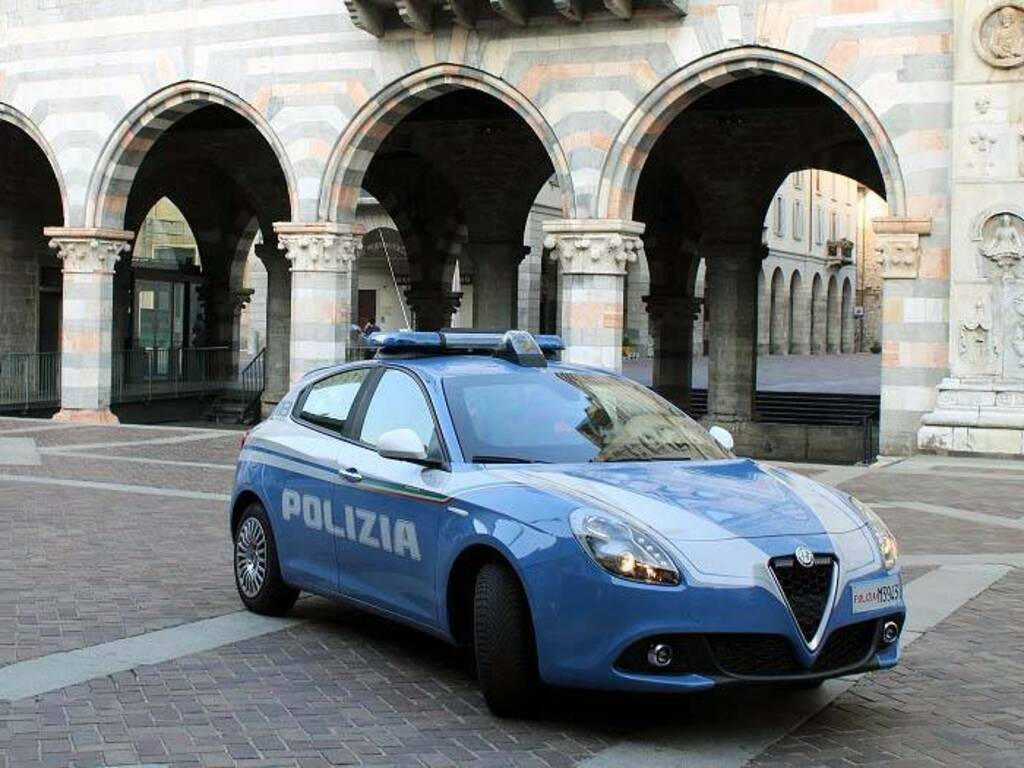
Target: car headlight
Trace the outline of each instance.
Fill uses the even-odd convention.
[[[570,522],[574,534],[588,555],[607,571],[619,577],[645,583],[667,585],[678,585],[681,580],[679,572],[666,550],[648,535],[613,516],[590,508],[580,508],[571,513]]]
[[[855,508],[860,512],[872,533],[878,545],[885,569],[890,571],[896,566],[898,558],[898,542],[884,521],[866,504],[851,496],[850,499]]]

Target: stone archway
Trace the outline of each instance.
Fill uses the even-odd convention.
[[[69,201],[65,180],[56,156],[49,143],[31,119],[11,105],[0,102],[0,123],[5,123],[13,126],[29,137],[46,159],[58,189],[60,199],[61,217],[60,221],[51,224],[65,224],[70,220]]]
[[[761,75],[772,75],[810,86],[830,100],[848,116],[858,128],[872,150],[881,180],[879,192],[886,199],[891,216],[906,216],[906,191],[897,153],[882,123],[864,99],[838,77],[816,63],[795,54],[779,50],[749,46],[729,49],[697,60],[662,81],[636,106],[620,129],[604,162],[595,203],[594,215],[599,218],[631,219],[640,177],[652,148],[668,124],[699,99],[726,84]]]
[[[904,186],[895,151],[881,123],[861,98],[826,69],[792,54],[760,48],[739,48],[708,56],[670,76],[643,99],[623,124],[603,167],[594,214],[604,220],[633,220],[649,228],[645,238],[653,273],[670,274],[671,268],[652,266],[662,258],[682,269],[685,263],[674,243],[690,238],[708,266],[709,420],[742,425],[756,420],[756,352],[790,353],[790,291],[784,277],[801,258],[792,258],[780,275],[773,266],[762,268],[770,237],[783,238],[790,209],[782,205],[781,187],[792,172],[812,167],[848,177],[887,195],[890,213],[903,215],[906,204]],[[813,238],[821,271],[834,270],[839,234],[823,236],[820,224]],[[779,192],[778,217],[766,225],[764,216]],[[652,283],[651,293],[671,293],[679,289]],[[840,346],[826,331],[821,350]],[[827,304],[815,319],[826,323],[831,311]],[[758,286],[760,272],[765,272],[763,289]]]
[[[245,118],[261,135],[275,155],[286,181],[290,210],[296,213],[300,207],[297,182],[283,145],[265,118],[258,110],[236,95],[218,86],[198,81],[185,81],[161,89],[133,108],[124,118],[108,139],[93,171],[88,187],[85,226],[115,229],[122,229],[129,195],[135,176],[153,143],[168,129],[184,117],[203,107],[217,104]]]
[[[55,406],[59,397],[59,353],[62,321],[61,314],[62,279],[60,262],[44,235],[44,227],[66,219],[68,212],[64,183],[52,149],[31,120],[13,107],[0,102],[0,265],[0,411],[16,402],[26,409]]]
[[[461,65],[446,63],[425,68],[393,82],[372,97],[353,118],[334,146],[323,175],[318,207],[319,220],[345,224],[353,221],[364,176],[375,153],[391,132],[403,119],[418,107],[442,95],[460,90],[478,91],[496,99],[519,115],[532,130],[548,152],[561,192],[563,215],[570,219],[576,214],[572,180],[567,159],[554,132],[538,109],[522,94],[506,82],[484,71]]]
[[[575,203],[568,162],[551,128],[530,101],[502,80],[470,67],[445,64],[426,68],[385,87],[360,109],[336,144],[322,179],[318,213],[327,228],[355,232],[360,201],[368,195],[381,203],[401,234],[408,258],[410,277],[405,296],[418,328],[430,329],[447,325],[457,310],[479,327],[512,327],[518,322],[518,271],[526,251],[524,243],[527,216],[545,182],[554,177],[563,217],[572,217]],[[464,291],[453,288],[456,263]]]
[[[202,282],[194,303],[203,305],[203,337],[176,337],[174,355],[186,357],[198,346],[228,350],[214,367],[228,380],[238,368],[240,314],[247,299],[237,283],[238,268],[251,251],[258,230],[268,239],[258,253],[269,271],[267,306],[278,314],[267,319],[269,328],[288,327],[287,303],[282,316],[280,294],[290,292],[290,276],[284,255],[277,250],[272,222],[292,218],[298,207],[298,187],[283,146],[262,113],[228,90],[207,83],[188,81],[162,88],[128,112],[106,142],[90,178],[84,214],[85,228],[51,230],[63,255],[83,249],[103,255],[92,261],[91,279],[105,298],[90,309],[96,333],[104,337],[115,334],[112,354],[102,354],[95,367],[111,368],[138,344],[125,323],[111,325],[103,315],[127,315],[116,308],[130,305],[137,269],[131,262],[129,245],[154,202],[166,196],[172,198],[193,227],[203,265]],[[266,391],[279,395],[287,388],[288,345],[276,344],[267,350]],[[109,418],[110,395],[103,372],[93,417]]]

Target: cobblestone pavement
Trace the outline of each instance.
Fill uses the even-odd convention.
[[[741,765],[750,756],[756,766],[1023,766],[1024,758],[1024,513],[1024,464],[919,458],[874,469],[796,467],[874,502],[901,538],[906,580],[929,579],[965,560],[1013,563],[1008,573],[910,645],[899,668],[862,677],[800,725],[799,718],[742,758],[699,762],[689,746],[703,737],[702,717],[721,710],[710,754],[749,740],[768,713],[806,705],[808,693],[761,688],[733,702],[729,693],[670,699],[551,691],[533,721],[511,722],[490,718],[464,659],[446,645],[382,620],[315,598],[302,599],[295,612],[303,624],[0,704],[0,768],[115,766],[264,766],[393,765],[398,766]],[[176,429],[65,426],[0,418],[0,452],[5,436],[35,439],[39,465],[0,465],[0,671],[14,664],[232,613],[240,608],[232,583],[222,495],[229,492],[239,435]],[[653,748],[655,732],[673,736]]]

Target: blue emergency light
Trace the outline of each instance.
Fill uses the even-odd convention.
[[[481,331],[470,329],[445,329],[437,332],[415,331],[380,332],[371,334],[367,339],[368,346],[377,349],[377,355],[385,357],[450,354],[483,354],[504,358],[526,367],[545,367],[547,358],[564,349],[564,345],[560,337],[555,335],[535,335],[523,330],[495,331]]]

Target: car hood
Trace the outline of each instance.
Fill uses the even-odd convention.
[[[836,534],[859,529],[864,523],[842,494],[798,474],[744,459],[706,462],[685,461],[604,463],[581,465],[541,465],[519,468],[493,468],[493,472],[507,479],[561,496],[581,506],[610,510],[634,519],[674,542],[706,541],[777,536],[808,536],[816,534]]]

